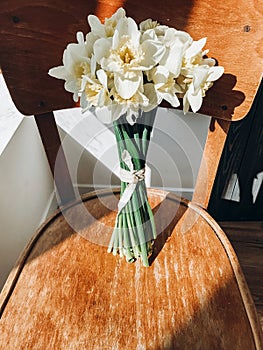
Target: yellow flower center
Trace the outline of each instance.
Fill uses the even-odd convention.
[[[117,25],[117,20],[107,19],[105,21],[105,32],[107,37],[109,37],[113,36],[115,29]]]
[[[114,102],[115,101],[119,104],[127,104],[125,105],[134,104],[138,104],[140,101],[139,96],[136,92],[131,98],[128,99],[125,99],[120,96],[116,91],[114,87],[111,92],[111,94],[114,98]]]
[[[99,84],[91,84],[87,83],[85,87],[85,91],[86,95],[88,101],[92,103],[92,105],[97,106],[98,102],[98,97],[99,93],[102,88],[103,87]]]
[[[77,62],[74,67],[74,71],[76,78],[82,78],[82,76],[90,73],[90,64],[87,62]]]
[[[120,57],[124,64],[130,64],[130,63],[135,57],[134,53],[132,51],[128,46],[125,46],[121,48],[120,53]]]

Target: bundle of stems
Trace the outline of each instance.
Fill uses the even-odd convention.
[[[108,252],[112,252],[115,255],[125,256],[128,262],[133,262],[137,259],[140,258],[144,266],[149,266],[149,256],[151,255],[153,243],[156,236],[156,229],[152,210],[148,201],[146,185],[143,179],[137,182],[135,189],[130,199],[121,211],[118,212],[114,228],[108,248]],[[156,110],[148,112],[142,112],[134,125],[128,124],[124,115],[114,122],[114,130],[117,142],[118,151],[120,160],[120,166],[122,169],[129,170],[126,164],[122,159],[123,151],[129,151],[135,172],[145,168],[147,153],[156,112]],[[121,181],[121,191],[120,195],[121,197],[129,183]]]

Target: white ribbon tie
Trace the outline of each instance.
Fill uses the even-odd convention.
[[[131,157],[130,153],[126,150],[124,150],[122,154],[122,159],[129,169],[129,171],[125,169],[120,168],[120,178],[122,182],[124,182],[128,183],[128,184],[121,197],[118,204],[118,212],[120,212],[126,205],[130,199],[135,189],[138,182],[144,180],[145,176],[145,168],[137,171],[134,168]]]

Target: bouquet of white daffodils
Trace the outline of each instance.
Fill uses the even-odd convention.
[[[156,108],[164,99],[173,107],[179,107],[181,99],[184,112],[188,112],[190,108],[194,113],[199,110],[206,92],[223,73],[223,67],[215,65],[215,60],[207,57],[208,50],[203,50],[206,43],[206,37],[195,42],[188,33],[163,25],[150,19],[145,20],[138,25],[132,18],[127,17],[124,9],[120,8],[110,18],[106,18],[103,24],[96,15],[89,15],[88,20],[91,30],[85,37],[81,32],[77,32],[77,43],[69,43],[63,54],[63,65],[49,70],[49,74],[54,77],[65,80],[65,89],[73,94],[74,101],[79,101],[83,112],[92,109],[100,120],[105,123],[113,123],[119,151],[121,168],[121,195],[115,227],[108,250],[116,254],[125,255],[129,262],[141,257],[144,265],[148,267],[148,258],[152,248],[152,243],[156,236],[153,214],[149,205],[144,180],[145,162]]]

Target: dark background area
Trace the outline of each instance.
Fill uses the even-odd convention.
[[[263,187],[262,183],[257,195],[253,201],[253,182],[259,173],[263,172],[263,82],[262,80],[250,111],[244,119],[232,123],[227,138],[223,153],[220,162],[208,209],[209,213],[218,221],[245,220],[263,220]],[[225,190],[233,179],[233,173],[239,193],[239,200],[232,194],[233,200],[223,198]],[[230,187],[233,188],[234,184]]]

